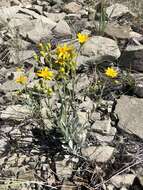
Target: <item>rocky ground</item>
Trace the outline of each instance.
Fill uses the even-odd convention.
[[[21,190],[72,189],[76,189],[133,190],[143,190],[143,108],[143,35],[142,22],[138,15],[122,4],[113,4],[107,3],[106,14],[108,21],[105,26],[104,30],[99,30],[101,14],[101,6],[100,2],[96,2],[80,0],[74,1],[52,0],[16,0],[10,1],[2,0],[0,3],[0,103],[0,190],[10,189],[13,190],[23,189]],[[117,85],[113,89],[107,90],[99,102],[94,101],[90,96],[85,98],[79,96],[79,107],[78,114],[80,123],[84,123],[87,117],[87,113],[91,113],[92,107],[96,108],[87,124],[87,129],[83,135],[86,139],[81,148],[81,155],[75,155],[72,157],[66,153],[61,156],[62,148],[59,142],[55,142],[53,137],[55,132],[48,134],[40,129],[40,125],[36,118],[32,118],[29,111],[25,105],[21,105],[14,95],[17,89],[23,88],[14,82],[14,78],[16,74],[16,68],[24,65],[25,69],[30,73],[35,63],[33,56],[37,44],[41,41],[50,41],[53,43],[73,42],[78,32],[88,33],[91,37],[84,45],[78,58],[80,74],[80,78],[77,91],[88,88],[93,76],[92,68],[98,65],[112,65],[113,61],[124,73],[127,69],[134,82],[133,88]],[[45,125],[49,125],[49,121],[43,118]],[[118,95],[114,92],[119,91]],[[44,108],[41,112],[45,112]]]

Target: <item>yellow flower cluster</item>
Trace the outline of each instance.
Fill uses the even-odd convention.
[[[40,79],[40,81],[44,80],[41,84],[39,82],[40,87],[39,89],[43,88],[44,89],[48,90],[49,93],[51,93],[51,88],[46,87],[47,83],[46,82],[44,86],[44,81],[50,80],[55,80],[67,79],[68,76],[69,78],[71,74],[75,72],[77,64],[76,61],[77,54],[78,54],[73,45],[68,44],[66,43],[57,45],[57,48],[55,45],[53,50],[51,43],[39,43],[37,46],[38,54],[36,51],[33,56],[37,63],[40,68],[39,70],[35,72],[35,77],[41,78]],[[21,72],[17,78],[16,77],[16,82],[22,85],[27,84],[28,80],[27,76],[24,74],[24,70],[18,67],[17,72]],[[81,45],[87,41],[88,39],[88,35],[79,33],[77,35],[77,39],[80,44]],[[35,65],[35,70],[37,70],[36,66]]]

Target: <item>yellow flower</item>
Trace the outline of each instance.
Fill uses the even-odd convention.
[[[20,76],[16,78],[16,83],[22,84],[23,85],[27,83],[27,77],[23,75],[20,75]]]
[[[111,67],[108,67],[105,71],[105,75],[112,78],[116,78],[118,75],[118,71],[115,69]]]
[[[23,72],[25,70],[21,67],[22,68],[17,67],[16,70],[18,72]]]
[[[59,71],[61,73],[65,73],[65,70],[62,66]]]
[[[37,76],[44,78],[46,80],[52,80],[53,74],[54,73],[47,68],[49,67],[45,67],[45,68],[40,69],[42,70],[37,71],[36,75],[37,73]]]
[[[69,46],[66,44],[62,45],[63,46],[59,45],[58,44],[57,50],[58,58],[68,59],[72,53],[73,49],[73,47],[71,46]]]
[[[79,43],[81,43],[82,44],[86,42],[89,38],[87,34],[84,34],[78,33],[77,36]]]
[[[50,95],[53,93],[52,87],[51,89],[50,86],[47,90],[47,94]]]

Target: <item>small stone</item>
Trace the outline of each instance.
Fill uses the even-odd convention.
[[[61,36],[65,36],[63,37],[67,36],[71,37],[72,33],[71,34],[71,30],[69,26],[66,21],[62,20],[60,20],[57,24],[55,28],[53,29],[53,33],[56,35]]]
[[[118,175],[111,178],[110,180],[115,187],[120,188],[124,185],[128,187],[132,185],[134,180],[136,176],[133,174],[125,174],[121,175]]]
[[[82,150],[81,151],[83,156],[88,158],[90,161],[94,161],[98,162],[103,163],[107,162],[110,158],[111,159],[112,156],[114,151],[114,148],[110,146],[106,146],[105,145],[97,147],[95,146],[91,146],[87,148],[82,148]]]
[[[11,6],[16,6],[22,4],[18,1],[20,0],[13,0],[11,1],[10,2]]]
[[[83,7],[79,4],[75,2],[71,2],[67,4],[66,3],[63,9],[65,12],[70,13],[78,13],[81,9]]]
[[[1,138],[0,141],[0,155],[6,151],[7,147],[7,140],[5,138]]]
[[[76,190],[76,188],[75,184],[69,181],[64,181],[62,185],[61,190]]]
[[[83,74],[79,76],[76,84],[75,91],[77,92],[81,92],[79,91],[84,90],[88,88],[90,83],[90,81],[87,75],[85,74]]]
[[[64,159],[60,161],[56,161],[56,173],[59,178],[63,178],[66,179],[70,177],[72,173],[73,169],[73,165],[70,161],[69,163],[67,159]]]
[[[98,141],[103,142],[112,142],[115,136],[117,130],[116,129],[116,128],[111,126],[111,121],[109,120],[96,120],[94,124],[91,126],[91,130],[90,134],[93,136],[95,136]]]
[[[79,103],[79,109],[86,112],[91,112],[94,108],[94,104],[92,100],[88,97],[86,97],[80,105]]]

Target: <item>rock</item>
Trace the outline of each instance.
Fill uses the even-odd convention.
[[[44,15],[50,19],[55,22],[59,22],[59,21],[64,19],[66,15],[67,14],[63,12],[61,13],[50,13],[44,12]]]
[[[78,128],[77,129],[78,133],[75,134],[76,138],[78,140],[78,144],[79,143],[83,145],[85,142],[87,135],[87,129],[89,125],[88,116],[89,115],[85,112],[79,111],[77,111],[78,122],[77,125]]]
[[[81,54],[88,57],[88,61],[86,62],[90,62],[90,61],[94,63],[94,62],[98,61],[118,59],[120,57],[120,53],[121,54],[117,44],[114,40],[107,38],[99,36],[93,36],[84,44],[81,50]]]
[[[78,13],[81,9],[83,7],[79,4],[75,2],[71,2],[67,4],[66,3],[63,9],[65,12],[70,13]]]
[[[45,40],[50,39],[52,38],[52,34],[51,29],[54,28],[55,24],[52,25],[48,23],[45,23],[38,19],[33,20],[35,21],[30,21],[26,23],[26,24],[19,27],[19,32],[22,37],[27,38],[27,37],[34,42],[37,43],[41,40]]]
[[[106,146],[105,145],[97,147],[95,146],[91,146],[87,148],[82,148],[82,150],[81,151],[83,156],[88,158],[90,161],[94,161],[98,162],[103,163],[107,162],[110,158],[111,159],[112,156],[114,151],[114,148],[110,146]]]
[[[21,14],[17,13],[13,18],[9,20],[7,24],[10,28],[14,28],[14,32],[13,33],[17,31],[15,29],[22,25],[24,25],[31,20],[31,17],[28,15]]]
[[[143,132],[142,128],[143,118],[143,108],[142,110],[143,104],[143,99],[139,99],[134,97],[124,96],[122,96],[118,101],[116,107],[115,112],[118,116],[119,120],[118,126],[123,130],[129,133],[136,135],[141,138],[143,139]]]
[[[122,4],[117,3],[112,5],[111,6],[106,8],[106,13],[108,17],[108,18],[112,19],[113,18],[118,18],[126,14],[128,14],[133,17],[136,16],[127,8],[129,7],[127,7]]]
[[[81,19],[81,15],[80,14],[76,14],[73,13],[65,15],[65,20],[70,20],[68,19],[72,20],[77,21],[75,20],[80,20]]]
[[[69,178],[71,176],[73,169],[73,163],[69,162],[69,160],[65,158],[66,159],[56,161],[56,173],[59,178],[62,179],[64,178],[65,179]]]
[[[129,37],[134,39],[135,38],[141,38],[143,36],[141,34],[133,31],[130,31],[129,33]]]
[[[112,183],[116,188],[120,188],[124,185],[128,187],[133,184],[133,182],[136,176],[133,174],[124,174],[122,175],[118,175],[111,178],[110,180]]]
[[[0,141],[0,156],[2,154],[7,150],[8,152],[7,145],[8,145],[7,142],[6,138],[1,138]]]
[[[32,5],[32,7],[28,9],[35,11],[37,13],[42,15],[43,11],[43,7],[38,5]]]
[[[109,120],[96,120],[94,124],[91,127],[90,132],[91,130],[90,134],[93,136],[95,136],[98,141],[103,142],[112,142],[115,136],[117,130],[116,129],[116,128],[111,126],[111,121]]]
[[[57,24],[55,28],[53,29],[53,33],[56,35],[54,36],[58,36],[62,37],[62,36],[66,37],[70,36],[69,37],[72,35],[71,30],[69,26],[66,21],[62,20],[60,20]]]
[[[110,184],[107,186],[107,190],[114,190],[114,186]]]
[[[20,0],[13,0],[10,2],[11,6],[17,6],[22,4],[18,1]]]
[[[12,80],[8,80],[2,84],[0,84],[0,91],[4,92],[5,93],[14,91],[19,90],[20,90],[24,89],[24,85],[23,87],[22,85],[17,83]]]
[[[80,76],[79,74],[77,81],[75,89],[76,93],[81,92],[79,91],[83,91],[89,87],[90,81],[87,75],[85,74],[81,74]]]
[[[22,13],[32,16],[34,19],[38,19],[39,20],[43,23],[45,23],[49,25],[49,27],[53,28],[54,26],[55,28],[56,23],[54,22],[50,19],[42,15],[40,15],[37,13],[31,10],[23,8],[20,8],[19,12]]]
[[[0,8],[0,16],[1,20],[0,21],[0,25],[2,25],[8,22],[6,21],[9,19],[11,19],[16,16],[16,15],[20,8],[20,6],[14,6],[10,7],[6,8],[7,7],[3,8]]]
[[[21,49],[19,52],[15,51],[17,50],[12,48],[9,53],[10,53],[11,57],[10,55],[10,60],[9,61],[10,63],[14,63],[16,65],[20,63],[23,63],[27,61],[28,60],[33,58],[34,51],[32,50],[25,50],[21,51]]]
[[[69,181],[64,181],[62,185],[61,190],[76,190],[76,188],[75,184]]]
[[[143,72],[143,56],[142,58],[143,50],[143,45],[129,45],[125,50],[121,57],[120,61],[120,65],[126,68],[129,68],[131,71],[132,72],[136,71]]]
[[[4,120],[9,120],[7,119],[11,120],[14,120],[19,121],[23,120],[27,118],[32,114],[32,110],[27,106],[17,105],[10,105],[12,106],[8,106],[5,110],[3,110],[0,116],[0,118]]]
[[[86,97],[80,105],[79,103],[79,108],[81,111],[85,111],[85,112],[89,113],[93,110],[95,105],[94,104],[92,100],[88,97]]]
[[[132,75],[134,80],[135,80],[135,84],[134,91],[135,95],[140,98],[143,98],[143,74],[139,73],[135,74]]]
[[[115,39],[115,38],[120,39],[128,39],[130,36],[130,27],[126,25],[121,26],[115,23],[108,23],[105,28],[105,34]]]

